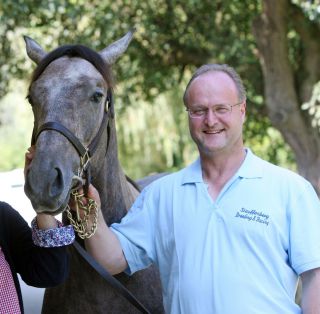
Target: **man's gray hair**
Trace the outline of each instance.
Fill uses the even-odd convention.
[[[187,97],[187,93],[191,83],[192,83],[194,79],[205,73],[210,72],[223,72],[227,74],[234,82],[237,88],[239,101],[242,102],[246,100],[246,91],[244,87],[243,83],[240,77],[236,71],[231,67],[225,64],[206,64],[197,69],[191,78],[189,82],[186,87],[183,97],[184,104],[186,105]]]

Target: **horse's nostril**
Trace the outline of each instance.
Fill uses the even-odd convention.
[[[51,180],[50,181],[49,189],[48,194],[49,192],[49,197],[55,198],[61,194],[64,188],[64,185],[62,171],[58,168],[53,168],[50,175]]]

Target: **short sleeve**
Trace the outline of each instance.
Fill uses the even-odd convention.
[[[297,197],[290,204],[290,241],[289,256],[292,267],[298,275],[304,272],[315,268],[320,267],[320,201],[315,191],[309,182],[304,181],[304,185],[299,185],[300,190],[296,192]]]

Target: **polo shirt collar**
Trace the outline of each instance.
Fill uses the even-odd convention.
[[[252,151],[248,148],[246,148],[246,157],[244,161],[238,170],[237,173],[238,176],[244,178],[261,178],[263,173],[263,169],[262,160],[258,157],[252,153]]]
[[[250,149],[246,147],[246,156],[244,161],[238,170],[236,176],[244,178],[261,178],[263,173],[263,169],[260,158],[254,155]],[[200,157],[198,157],[196,161],[184,169],[184,172],[182,178],[182,184],[203,182]]]
[[[201,166],[200,157],[198,157],[197,160],[187,167],[184,170],[182,178],[182,184],[192,183],[196,183],[203,182]]]

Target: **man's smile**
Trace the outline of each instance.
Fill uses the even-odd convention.
[[[203,132],[206,134],[218,134],[223,132],[225,130],[223,129],[219,129],[215,130],[204,130]]]

